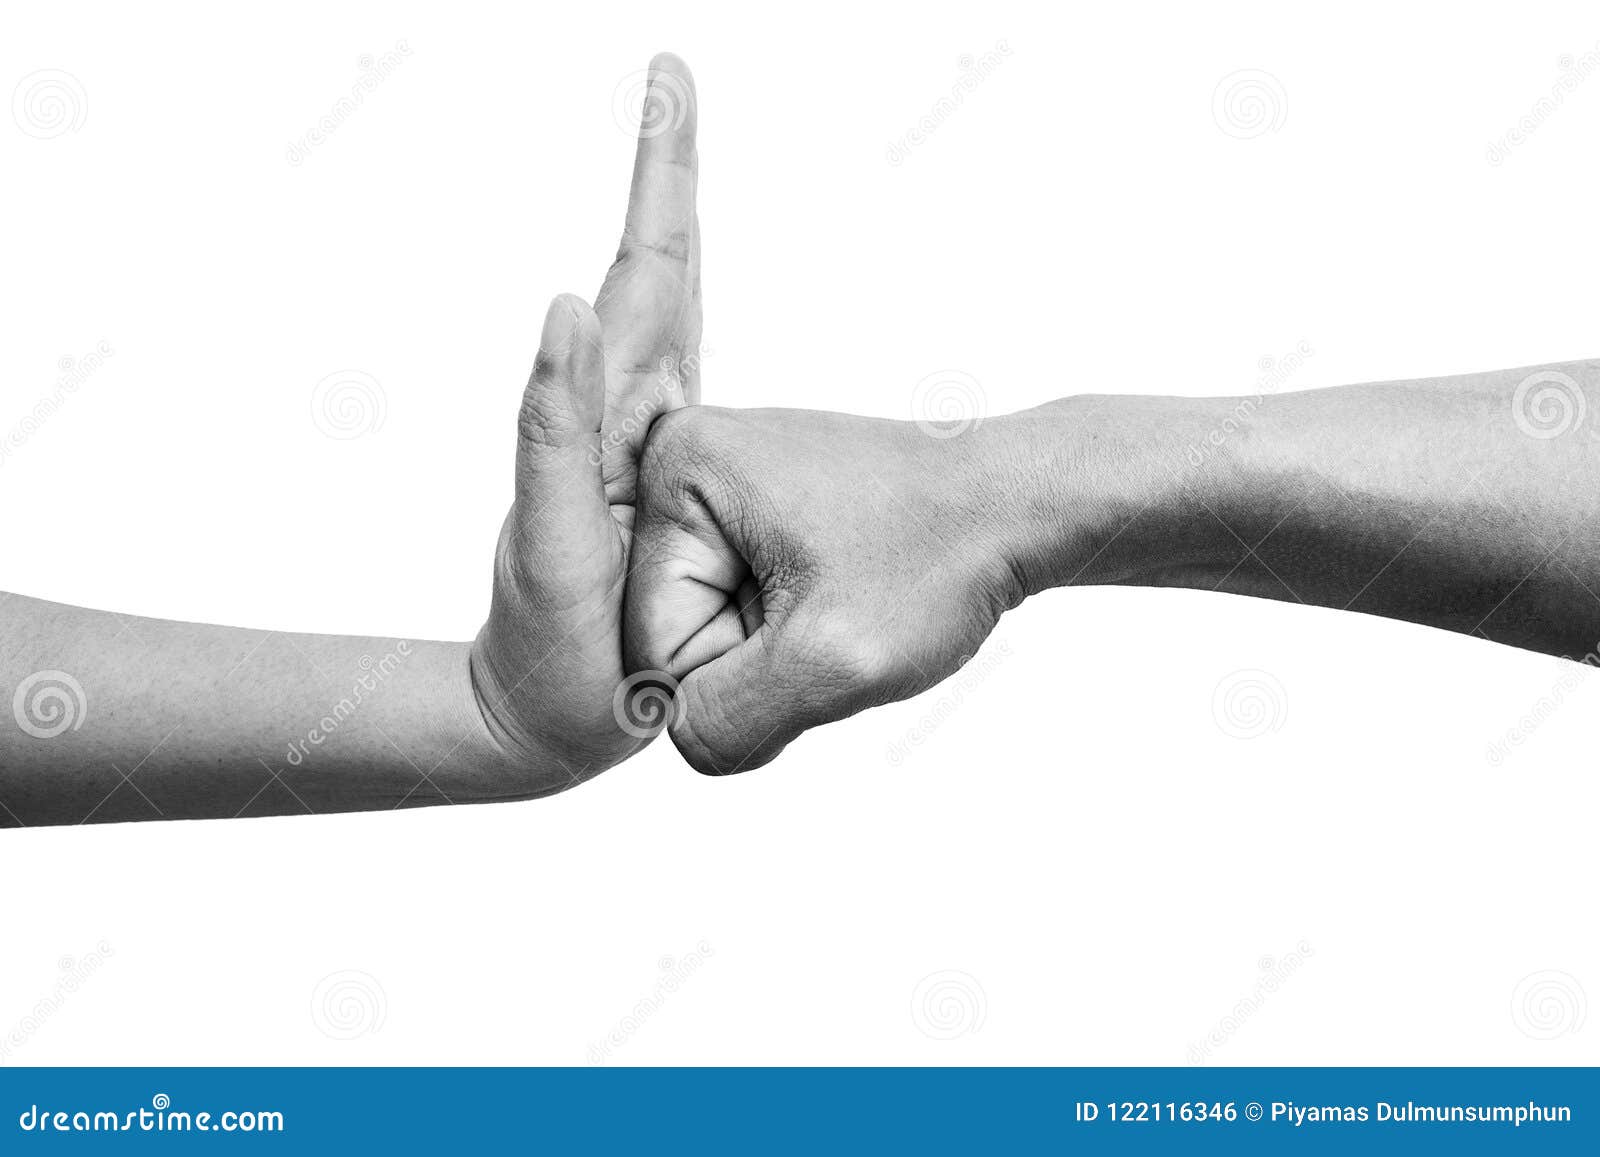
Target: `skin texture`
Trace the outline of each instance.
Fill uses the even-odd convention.
[[[1600,363],[1583,362],[1257,398],[1076,397],[958,430],[797,410],[736,411],[698,406],[700,314],[694,82],[678,59],[654,61],[622,243],[592,308],[574,296],[550,305],[518,419],[514,499],[497,546],[489,621],[472,644],[287,634],[143,619],[0,594],[0,675],[13,690],[14,729],[0,727],[0,826],[333,811],[537,797],[566,789],[629,756],[669,717],[675,743],[697,770],[724,775],[762,765],[809,728],[921,691],[948,676],[976,651],[1006,609],[1047,588],[1092,583],[1193,587],[1384,615],[1600,663],[1600,538],[1591,498],[1600,488]]]
[[[628,589],[628,636],[632,665],[678,679],[679,710],[671,734],[688,761],[702,772],[724,774],[764,764],[805,728],[916,693],[946,677],[973,653],[1014,599],[1015,580],[1004,560],[997,523],[960,478],[980,463],[958,443],[928,438],[914,425],[811,411],[697,408],[663,418],[652,433],[641,470],[640,551]]]
[[[558,766],[565,774],[552,791],[593,776],[629,756],[648,740],[625,725],[634,704],[615,698],[625,679],[621,645],[622,601],[632,537],[637,466],[652,418],[699,400],[698,355],[701,332],[699,230],[695,206],[697,109],[692,75],[677,57],[659,56],[653,61],[623,238],[592,311],[578,298],[557,299],[545,322],[539,355],[519,416],[516,497],[499,539],[490,616],[472,651],[473,686],[491,731],[502,747],[531,766]]]
[[[697,399],[700,318],[695,89],[686,65],[673,56],[653,60],[623,237],[592,310],[578,297],[557,298],[544,319],[535,366],[518,415],[514,499],[496,550],[490,617],[472,644],[289,634],[125,616],[0,593],[0,682],[14,694],[13,720],[0,727],[0,826],[313,813],[532,798],[567,789],[623,759],[649,739],[649,729],[624,726],[615,695],[624,678],[620,630],[639,456],[652,418]]]
[[[697,770],[722,775],[763,765],[808,728],[916,693],[946,677],[982,642],[1004,610],[1049,587],[1095,583],[1194,587],[1399,618],[1561,656],[1592,656],[1600,639],[1600,538],[1592,496],[1600,490],[1600,440],[1582,419],[1600,404],[1600,362],[1575,362],[1442,379],[1363,385],[1258,398],[1079,397],[984,422],[957,437],[916,424],[801,411],[687,410],[659,421],[642,462],[637,557],[626,604],[630,664],[680,680],[671,736]]]

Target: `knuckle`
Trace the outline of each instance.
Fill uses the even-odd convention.
[[[620,243],[616,261],[620,265],[632,262],[645,263],[662,260],[677,263],[685,263],[690,259],[694,235],[686,228],[679,228],[655,238],[643,238],[633,234],[625,234]]]
[[[707,433],[708,413],[704,407],[683,407],[657,414],[651,423],[640,462],[641,484],[646,491],[658,495],[669,492],[681,493],[703,469],[710,456],[709,437]]]
[[[673,459],[680,421],[675,411],[656,416],[650,426],[638,463],[639,505],[643,507],[658,505],[676,471]]]
[[[659,458],[669,457],[693,445],[698,437],[698,427],[704,411],[698,408],[681,408],[660,413],[651,426],[649,440],[646,445],[646,452]]]

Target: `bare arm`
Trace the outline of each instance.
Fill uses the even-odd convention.
[[[622,530],[607,505],[598,447],[605,386],[599,319],[577,299],[561,298],[551,305],[519,423],[515,499],[498,547],[490,619],[474,642],[452,643],[276,633],[131,617],[11,595],[0,602],[0,684],[11,690],[11,719],[0,727],[0,815],[11,826],[312,813],[529,798],[562,790],[624,758],[641,744],[614,715],[610,699],[621,673],[616,633],[624,560]]]
[[[316,813],[514,798],[536,793],[536,770],[511,757],[488,733],[468,679],[468,644],[278,633],[123,616],[11,595],[0,602],[0,634],[7,642],[0,682],[13,693],[0,730],[0,823],[6,826]]]
[[[651,738],[648,690],[625,681],[620,633],[637,464],[649,417],[697,398],[700,294],[695,88],[684,62],[664,54],[652,62],[622,240],[592,308],[576,297],[558,297],[545,314],[536,362],[518,414],[513,499],[495,552],[489,620],[473,642],[448,643],[273,633],[127,617],[0,594],[0,684],[14,695],[12,722],[0,724],[0,825],[45,824],[338,811],[537,797],[565,789],[625,759]]]
[[[1600,397],[1600,363],[1583,362],[1462,376],[1237,398],[1089,397],[1064,401],[1000,422],[1022,478],[1014,554],[1026,593],[1071,583],[1127,583],[1221,590],[1404,619],[1549,653],[1579,657],[1594,651],[1600,630],[1600,428],[1586,419],[1589,397]],[[1078,494],[1090,494],[1092,515],[1078,519]]]
[[[809,727],[918,692],[951,674],[977,648],[1004,610],[1049,587],[1094,583],[1184,586],[1263,596],[1406,619],[1554,654],[1587,656],[1600,638],[1600,441],[1588,416],[1600,394],[1600,363],[1582,362],[1425,381],[1362,385],[1277,396],[1208,399],[1085,395],[983,422],[965,431],[807,411],[691,410],[665,417],[652,432],[641,473],[640,555],[628,590],[628,639],[634,668],[659,668],[681,682],[674,738],[694,767],[719,774],[761,765]]]

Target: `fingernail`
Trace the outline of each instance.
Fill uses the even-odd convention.
[[[566,360],[570,357],[576,345],[583,311],[575,295],[563,294],[555,298],[547,309],[540,340],[540,352],[549,358]]]

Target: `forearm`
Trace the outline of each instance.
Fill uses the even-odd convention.
[[[1518,391],[1518,385],[1542,370],[1562,375],[1591,399],[1600,385],[1600,363],[1572,363],[1467,376],[1238,398],[1082,397],[995,421],[991,441],[1012,474],[1013,501],[1007,511],[1013,561],[1027,594],[1054,585],[1105,583],[1181,586],[1283,599],[1410,620],[1555,654],[1583,656],[1600,640],[1600,541],[1594,526],[1600,497],[1600,445],[1581,421],[1575,391],[1559,378]]]
[[[13,709],[0,730],[0,826],[337,812],[516,797],[525,778],[488,734],[470,684],[466,644],[269,632],[132,617],[13,596],[0,596],[0,674]]]

